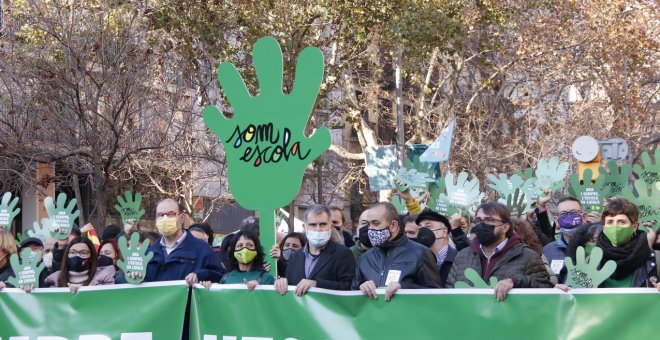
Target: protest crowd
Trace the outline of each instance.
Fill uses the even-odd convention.
[[[400,216],[391,202],[380,202],[363,211],[353,238],[340,208],[321,205],[308,206],[303,218],[305,233],[276,234],[277,243],[271,247],[260,242],[259,218],[249,217],[242,222],[237,231],[224,237],[221,246],[212,247],[212,228],[206,224],[193,224],[184,229],[186,216],[175,199],[164,199],[158,203],[155,223],[159,233],[139,231],[136,221],[129,221],[123,229],[115,225],[105,228],[102,235],[96,236],[91,225],[73,227],[69,235],[62,240],[51,237],[45,242],[36,237],[26,238],[18,245],[10,231],[0,230],[0,288],[12,287],[9,278],[15,276],[9,258],[29,248],[46,267],[38,277],[38,287],[68,287],[74,294],[80,286],[106,285],[133,282],[185,280],[188,285],[200,284],[208,288],[213,284],[244,284],[249,291],[260,285],[272,285],[279,294],[286,294],[291,285],[295,295],[304,295],[313,287],[335,290],[359,290],[367,297],[377,299],[377,288],[385,288],[385,300],[390,301],[399,289],[437,289],[458,287],[457,283],[472,281],[471,269],[485,282],[495,277],[494,298],[503,302],[512,288],[557,288],[568,292],[566,260],[575,263],[586,260],[600,248],[603,256],[595,256],[599,269],[608,261],[616,262],[616,271],[596,288],[653,287],[660,289],[656,251],[660,250],[660,237],[651,227],[659,221],[639,223],[638,207],[622,197],[613,197],[606,201],[601,213],[586,213],[578,199],[568,196],[555,202],[556,212],[549,212],[550,197],[539,197],[534,209],[518,218],[512,215],[508,207],[496,201],[481,202],[472,215],[460,212],[447,216],[427,208],[422,209],[419,202],[406,190],[397,193],[405,200],[408,214]],[[134,271],[118,265],[123,261],[121,248],[139,249],[146,241],[151,244],[146,253],[151,254],[145,269]],[[276,259],[277,271],[269,266],[266,257]],[[35,284],[17,287],[30,293]]]

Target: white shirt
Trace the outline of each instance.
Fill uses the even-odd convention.
[[[168,256],[169,256],[172,251],[174,250],[182,243],[186,236],[187,232],[185,231],[184,230],[182,236],[178,239],[171,245],[168,246],[165,242],[165,237],[161,237],[160,242],[160,244],[164,249]]]

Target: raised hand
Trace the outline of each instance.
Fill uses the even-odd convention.
[[[654,153],[655,163],[652,161],[648,152],[643,152],[641,156],[642,160],[643,168],[638,164],[635,164],[633,168],[635,173],[639,178],[644,180],[648,185],[653,185],[660,180],[660,148],[656,148]]]
[[[253,62],[260,89],[258,95],[251,96],[235,66],[227,61],[218,66],[217,75],[223,91],[233,110],[233,118],[227,119],[216,106],[207,106],[203,112],[204,121],[223,143],[227,161],[227,176],[231,194],[244,209],[259,210],[261,218],[261,239],[265,246],[275,245],[274,224],[274,210],[291,202],[298,193],[304,172],[310,163],[329,148],[331,141],[329,130],[323,127],[318,129],[308,138],[304,134],[308,119],[315,103],[323,76],[323,55],[317,47],[307,47],[301,52],[297,61],[294,85],[289,95],[283,92],[283,59],[279,43],[273,37],[263,37],[255,43],[253,51]],[[275,262],[269,259],[274,268]]]
[[[113,207],[120,213],[123,223],[127,224],[129,220],[139,221],[142,216],[144,215],[145,211],[144,209],[140,209],[142,198],[141,193],[137,193],[134,197],[131,191],[125,191],[126,200],[121,195],[117,196],[118,204]]]
[[[0,202],[0,229],[10,230],[13,219],[20,213],[21,209],[16,207],[20,198],[16,197],[12,200],[12,194],[9,192],[5,192],[2,197],[2,199]]]
[[[592,183],[593,174],[591,169],[585,169],[583,177],[583,184],[580,183],[578,173],[573,173],[570,177],[569,183],[570,183],[568,190],[571,195],[580,201],[583,207],[586,212],[601,212],[603,208],[604,194],[603,196],[602,188],[605,178],[604,176],[600,176]]]
[[[39,288],[39,279],[40,273],[45,269],[45,264],[43,263],[38,264],[41,258],[41,252],[34,252],[28,247],[21,252],[21,258],[15,253],[10,256],[10,263],[15,275],[9,278],[8,282],[17,288],[28,286]]]
[[[551,193],[562,188],[564,185],[564,181],[569,169],[569,163],[565,162],[559,163],[559,157],[555,156],[546,161],[543,159],[538,161],[534,176],[537,178],[538,184],[542,192],[550,191]]]
[[[61,240],[67,238],[73,227],[75,219],[79,217],[81,211],[72,211],[76,208],[77,200],[73,197],[67,206],[65,206],[67,199],[67,195],[64,193],[60,193],[57,197],[57,201],[54,205],[53,198],[49,196],[45,198],[44,205],[52,225],[51,236]]]
[[[454,285],[454,288],[486,288],[495,289],[498,283],[497,277],[489,277],[489,283],[486,283],[481,277],[474,269],[470,268],[466,268],[464,274],[465,278],[470,281],[468,282],[457,281]]]
[[[619,168],[616,161],[611,160],[607,164],[609,169],[609,173],[604,167],[599,167],[599,177],[604,177],[602,190],[603,192],[604,199],[608,199],[612,197],[621,195],[625,187],[628,187],[629,180],[631,172],[631,168],[629,164],[624,164]]]
[[[33,222],[33,230],[27,230],[29,237],[35,237],[41,239],[44,243],[51,237],[52,225],[50,219],[46,218],[42,218],[41,226],[37,221]]]
[[[622,196],[630,201],[639,208],[639,223],[647,225],[657,232],[660,227],[660,185],[656,181],[656,185],[648,186],[644,180],[639,179],[634,181],[634,187],[637,195],[634,194],[632,187],[628,186],[623,191]]]
[[[611,260],[606,262],[600,270],[598,268],[602,259],[603,251],[599,247],[595,247],[591,252],[589,258],[589,263],[586,259],[584,247],[580,246],[576,252],[576,264],[570,257],[566,257],[565,262],[567,269],[566,286],[573,288],[596,288],[613,274],[617,267],[616,262]]]
[[[121,254],[124,260],[117,260],[117,267],[123,270],[127,282],[132,283],[140,283],[145,279],[147,265],[153,256],[153,252],[145,254],[149,247],[150,241],[146,238],[142,245],[138,247],[139,239],[139,233],[132,233],[130,241],[130,247],[128,247],[126,237],[122,236],[118,241]]]

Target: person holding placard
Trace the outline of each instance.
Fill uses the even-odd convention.
[[[154,252],[153,256],[147,265],[145,282],[177,280],[185,280],[190,285],[203,281],[209,281],[218,282],[225,271],[222,267],[218,258],[207,243],[192,236],[189,231],[183,229],[182,223],[186,217],[180,211],[178,203],[173,199],[169,198],[158,203],[156,210],[156,226],[161,237],[146,252]]]
[[[308,242],[306,246],[292,253],[286,271],[286,277],[280,278],[275,282],[275,289],[282,295],[286,293],[289,285],[296,285],[295,294],[299,296],[306,294],[310,288],[315,287],[336,290],[349,290],[355,271],[355,262],[352,252],[346,247],[331,240],[331,236],[334,229],[330,222],[331,211],[324,205],[312,205],[306,209],[303,219],[305,232]]]
[[[408,289],[441,288],[441,281],[436,264],[436,259],[432,252],[424,246],[405,237],[403,229],[399,224],[399,217],[396,209],[390,202],[380,202],[369,209],[367,217],[369,239],[373,247],[360,257],[351,288],[361,290],[365,296],[376,299],[377,295],[376,288],[385,286],[385,301],[389,301],[399,288]]]
[[[75,293],[79,287],[83,286],[106,285],[116,283],[114,278],[116,271],[114,266],[98,267],[98,258],[93,243],[88,239],[84,237],[77,237],[70,241],[64,251],[65,258],[62,263],[60,269],[47,277],[45,283],[45,287],[69,287],[72,293]]]
[[[600,286],[604,288],[645,287],[653,287],[650,277],[658,277],[655,258],[655,253],[649,246],[646,235],[643,231],[638,230],[638,221],[639,211],[637,207],[628,200],[621,198],[613,198],[606,203],[601,219],[604,228],[595,245],[603,250],[602,264],[610,260],[616,261],[617,266],[613,274]]]
[[[514,233],[509,210],[503,204],[496,202],[488,202],[481,205],[477,210],[474,221],[475,225],[472,230],[476,237],[472,239],[470,247],[460,251],[454,261],[448,278],[446,287],[451,288],[459,281],[463,282],[467,281],[465,273],[467,268],[476,271],[485,282],[492,277],[500,281],[495,284],[494,294],[497,301],[503,301],[512,288],[552,288],[553,285],[540,255],[521,242],[521,237]]]

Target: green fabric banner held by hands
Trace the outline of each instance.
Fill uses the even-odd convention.
[[[305,169],[316,158],[328,149],[331,142],[330,133],[327,128],[320,128],[309,137],[304,134],[308,119],[314,106],[323,77],[324,67],[323,55],[319,49],[314,47],[306,47],[298,57],[293,88],[288,95],[283,92],[283,59],[280,45],[273,37],[263,37],[256,42],[253,49],[253,63],[259,86],[258,94],[253,96],[248,90],[236,67],[231,62],[224,62],[217,69],[218,78],[222,89],[233,110],[233,117],[228,120],[216,106],[209,106],[204,109],[203,118],[208,128],[212,130],[223,144],[227,160],[227,177],[231,194],[243,208],[260,212],[260,237],[265,250],[275,244],[275,209],[288,205],[298,193]],[[273,271],[276,266],[273,258],[267,257]]]
[[[26,293],[18,289],[5,289],[0,292],[0,340],[36,340],[40,339],[59,340],[155,340],[180,339],[188,295],[188,288],[182,280],[165,283],[150,283],[137,286],[127,285],[81,287],[76,294],[71,294],[68,288],[50,289],[37,289],[32,293]]]
[[[190,339],[218,340],[227,339],[319,340],[324,339],[547,339],[650,339],[657,336],[657,320],[660,313],[660,293],[655,289],[574,289],[571,294],[554,289],[514,289],[503,302],[496,302],[491,289],[400,290],[390,302],[385,302],[382,288],[377,300],[370,300],[358,292],[333,292],[314,288],[311,293],[298,298],[291,290],[282,297],[265,285],[252,292],[238,288],[193,289],[191,310]]]

